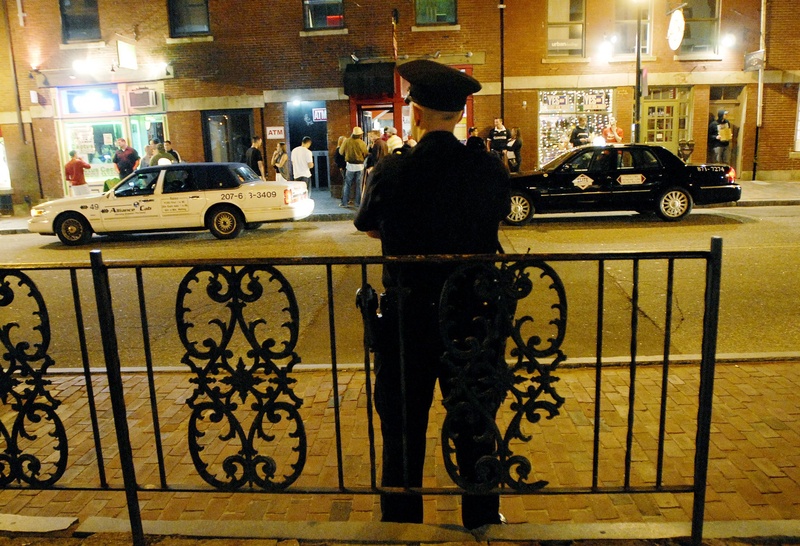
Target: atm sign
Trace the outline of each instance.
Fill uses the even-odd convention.
[[[327,121],[327,108],[312,108],[312,118],[314,122],[323,121]]]

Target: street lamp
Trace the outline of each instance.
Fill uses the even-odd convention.
[[[634,0],[636,7],[636,12],[637,16],[636,23],[636,68],[635,91],[634,116],[634,129],[633,134],[635,143],[639,143],[641,134],[641,104],[642,88],[641,43],[641,29],[642,15],[641,0]]]
[[[505,119],[504,108],[504,15],[506,6],[503,0],[500,0],[498,4],[500,19],[500,95],[500,118]]]

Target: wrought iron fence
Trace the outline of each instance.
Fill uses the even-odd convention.
[[[439,298],[439,325],[446,347],[442,362],[458,380],[433,419],[441,434],[439,458],[434,463],[446,472],[413,491],[427,495],[486,492],[504,495],[564,495],[681,493],[692,495],[692,540],[702,540],[720,288],[721,240],[714,238],[709,251],[592,253],[484,256],[306,258],[169,261],[104,260],[99,250],[91,252],[91,264],[0,266],[0,340],[2,344],[0,481],[5,489],[65,489],[125,491],[134,543],[144,544],[140,499],[141,491],[238,492],[369,495],[406,489],[380,487],[377,480],[379,436],[374,433],[372,336],[374,305],[366,298],[383,265],[437,264],[454,270]],[[670,401],[676,390],[669,382],[676,331],[684,344],[691,325],[701,354],[698,378],[680,396],[694,407],[695,423],[670,427]],[[466,475],[456,462],[453,446],[459,419],[480,420],[492,454],[480,460],[481,471]],[[68,477],[74,421],[90,423],[95,472]],[[574,338],[595,345],[584,384],[576,386],[558,380],[571,365],[564,348]],[[63,401],[52,390],[59,372],[82,376],[85,410],[60,417]],[[117,442],[106,449],[95,388],[102,377],[92,363],[105,371]],[[125,388],[145,391],[149,410],[133,419],[126,407]],[[330,476],[319,469],[326,438],[333,438],[336,466]],[[565,450],[575,469],[568,478],[555,471]],[[330,387],[321,407],[316,401],[321,373]],[[119,457],[121,475],[107,476],[106,461]],[[669,453],[675,442],[694,445],[694,453]],[[585,311],[568,321],[567,298]],[[505,351],[499,367],[487,355],[498,345]],[[132,388],[130,376],[143,370],[143,379]],[[569,418],[560,415],[566,403],[572,408]],[[360,289],[359,310],[354,303],[355,289]],[[169,477],[180,466],[179,478]]]

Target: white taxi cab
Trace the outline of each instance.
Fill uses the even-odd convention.
[[[301,181],[263,181],[247,165],[240,163],[180,163],[140,168],[103,194],[54,200],[32,207],[29,231],[47,235],[56,235],[65,245],[79,245],[88,242],[93,233],[102,234],[109,233],[207,229],[218,239],[233,239],[244,229],[255,229],[265,222],[304,219],[313,213],[314,201],[309,198],[306,183]]]

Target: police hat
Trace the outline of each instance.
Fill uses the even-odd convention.
[[[463,109],[468,96],[480,90],[482,86],[477,80],[459,70],[450,67],[430,60],[415,60],[400,65],[397,70],[401,77],[408,81],[410,85],[408,99],[418,104],[438,111],[455,112]]]

